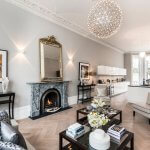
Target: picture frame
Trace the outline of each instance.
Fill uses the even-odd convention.
[[[90,79],[89,72],[90,64],[89,63],[79,62],[79,80],[81,81],[85,80],[89,80]]]
[[[8,76],[8,51],[6,50],[1,50],[0,48],[0,82],[2,82],[2,78],[4,78]]]

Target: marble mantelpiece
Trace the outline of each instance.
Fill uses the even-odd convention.
[[[61,107],[64,108],[68,107],[68,89],[69,81],[58,81],[60,82],[54,81],[55,82],[51,81],[53,82],[38,82],[26,83],[31,86],[31,108],[30,117],[35,117],[40,116],[40,103],[42,95],[48,90],[51,89],[57,89],[59,92],[61,96]]]

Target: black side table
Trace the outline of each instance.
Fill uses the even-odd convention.
[[[7,99],[1,100],[0,100],[0,104],[10,104],[8,105],[9,109],[9,117],[12,119],[14,119],[14,107],[15,93],[11,92],[4,93],[0,92],[0,98],[2,97]]]
[[[93,88],[94,90],[95,84],[90,84],[88,85],[78,85],[78,102],[81,101],[82,103],[86,101],[90,100],[94,97],[91,96],[92,90]],[[81,97],[80,99],[80,95],[81,93]],[[85,96],[86,94],[86,98]]]

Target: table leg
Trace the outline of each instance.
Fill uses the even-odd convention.
[[[62,150],[63,145],[61,144],[63,144],[62,141],[63,140],[61,135],[59,133],[59,150]]]
[[[78,96],[77,105],[79,102],[79,93],[80,95],[79,90],[79,86],[78,88]]]
[[[133,111],[133,116],[135,116],[135,111]]]
[[[9,109],[8,107],[9,111],[9,118],[11,119],[10,107],[11,102],[9,100],[9,107],[8,105]]]
[[[78,123],[79,120],[79,114],[77,110],[76,115],[76,119]]]
[[[83,105],[84,95],[84,90],[82,86],[82,103]]]
[[[134,150],[134,134],[131,140],[130,144],[131,148],[130,146],[131,150]]]
[[[12,119],[14,119],[14,101],[15,95],[13,95],[12,104]]]
[[[120,113],[120,123],[122,123],[122,110]]]

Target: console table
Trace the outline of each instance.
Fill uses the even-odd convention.
[[[0,100],[0,105],[3,104],[8,104],[9,112],[9,117],[13,119],[14,117],[14,107],[15,93],[11,92],[4,93],[0,92],[0,98],[5,98],[2,100]]]
[[[81,101],[82,103],[86,101],[90,100],[94,97],[91,96],[92,90],[95,86],[94,84],[91,84],[87,85],[78,85],[78,102]],[[80,97],[81,94],[81,99]]]

